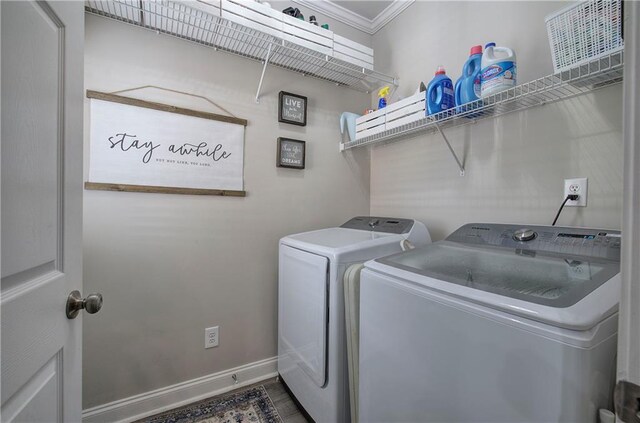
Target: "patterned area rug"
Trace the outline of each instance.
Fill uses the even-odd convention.
[[[207,423],[283,423],[264,387],[261,385],[252,387],[242,391],[208,399],[144,419],[138,423],[190,423],[194,422]]]

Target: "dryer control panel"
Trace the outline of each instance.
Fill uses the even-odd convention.
[[[368,216],[359,216],[351,219],[340,226],[340,227],[345,228],[370,231],[395,234],[402,234],[409,233],[414,224],[414,220],[409,219],[382,217]]]
[[[620,260],[621,236],[619,231],[597,229],[548,226],[492,224],[474,223],[462,226],[445,240],[449,241],[477,245],[490,245],[515,249],[531,253],[542,251],[578,256],[598,257],[618,261]]]

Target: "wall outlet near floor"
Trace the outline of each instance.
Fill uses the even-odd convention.
[[[587,207],[588,182],[588,178],[574,178],[572,179],[564,179],[564,198],[571,194],[576,194],[580,197],[576,200],[568,200],[565,206],[572,207]]]
[[[215,326],[215,327],[206,328],[205,331],[205,349],[209,348],[216,347],[219,345],[219,326]]]

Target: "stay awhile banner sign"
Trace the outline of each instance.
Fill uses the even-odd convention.
[[[90,129],[90,158],[89,181],[97,183],[140,185],[168,187],[230,190],[243,190],[244,126],[237,124],[167,112],[95,99],[91,99]]]

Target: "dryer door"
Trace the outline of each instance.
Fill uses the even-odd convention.
[[[327,330],[328,308],[328,269],[329,263],[328,258],[283,245],[280,246],[279,268],[279,362],[285,362],[292,366],[300,367],[319,387],[325,386],[326,378]]]

